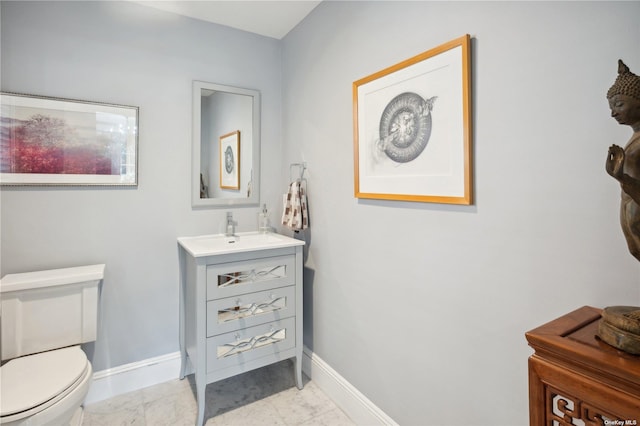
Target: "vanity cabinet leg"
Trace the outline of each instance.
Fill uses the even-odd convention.
[[[184,350],[181,350],[181,365],[179,379],[182,380],[186,377],[186,365],[187,363],[186,354]]]
[[[179,291],[179,342],[181,361],[180,375],[179,376],[180,380],[184,379],[186,375],[187,362],[186,343],[186,309],[185,305],[186,289],[186,269],[184,265],[186,261],[185,254],[183,249],[179,249],[179,262],[180,268]]]
[[[204,424],[205,405],[206,385],[201,383],[196,380],[197,409],[197,415],[196,426],[203,426]]]
[[[303,390],[302,371],[302,356],[296,356],[295,359],[295,364],[294,366],[296,378],[296,385],[299,390]]]

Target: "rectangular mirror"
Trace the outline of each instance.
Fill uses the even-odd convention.
[[[193,88],[192,190],[192,207],[225,207],[237,205],[259,205],[260,155],[260,93],[256,90],[240,88],[198,81],[193,81]]]

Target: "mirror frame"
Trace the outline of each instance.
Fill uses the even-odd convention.
[[[193,81],[192,104],[193,123],[192,136],[192,169],[191,183],[192,207],[209,208],[236,206],[258,206],[260,202],[260,160],[261,156],[260,149],[260,91],[199,81]],[[239,198],[200,198],[201,148],[201,95],[203,89],[248,96],[252,97],[252,140],[252,188],[250,197]]]

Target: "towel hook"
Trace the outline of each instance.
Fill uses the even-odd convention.
[[[307,167],[307,163],[305,162],[301,162],[303,163],[294,163],[290,164],[290,181],[293,181],[292,172],[294,167],[298,167],[299,169],[299,178],[297,179],[301,180],[303,179],[304,173]]]

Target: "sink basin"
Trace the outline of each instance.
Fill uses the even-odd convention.
[[[178,238],[179,244],[188,252],[195,257],[209,256],[250,251],[287,247],[301,245],[305,245],[304,241],[299,240],[275,233],[265,233],[250,232],[246,233],[238,233],[234,236],[230,237],[220,234]]]

